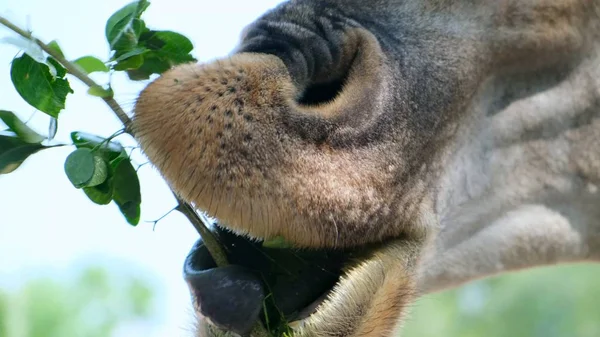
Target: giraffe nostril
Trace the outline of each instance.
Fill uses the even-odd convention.
[[[315,105],[319,105],[325,103],[332,102],[342,91],[347,77],[343,77],[345,78],[338,79],[325,83],[313,84],[307,87],[301,95],[299,99],[297,100],[299,104],[308,106]]]

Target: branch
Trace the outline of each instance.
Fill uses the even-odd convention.
[[[208,228],[208,219],[202,217],[192,208],[190,204],[185,202],[177,195],[173,193],[178,203],[177,210],[186,216],[203,239],[204,243],[214,260],[217,266],[224,266],[228,264],[226,255],[222,247],[212,232]]]
[[[215,236],[209,229],[209,220],[199,215],[190,204],[181,199],[175,192],[171,190],[178,203],[176,209],[186,217],[198,232],[210,254],[217,266],[224,266],[228,264],[227,257],[222,247]],[[6,27],[21,36],[35,43],[44,51],[58,62],[71,74],[89,87],[101,87],[85,73],[80,70],[76,65],[67,60],[61,55],[53,50],[46,44],[33,36],[31,32],[28,32],[20,28],[0,15],[0,24]],[[119,104],[115,101],[113,97],[104,97],[102,98],[123,124],[126,132],[135,138],[133,130],[131,129],[132,121]],[[251,336],[256,337],[266,337],[270,336],[269,332],[264,328],[260,321],[257,321],[251,332]]]
[[[186,216],[196,229],[202,238],[208,250],[218,266],[228,265],[226,256],[213,233],[208,228],[208,223],[203,221],[188,203],[187,203],[180,198],[172,191],[175,196],[178,203],[176,209]],[[31,33],[24,30],[15,25],[0,15],[0,24],[6,27],[21,36],[35,43],[49,55],[58,61],[71,74],[89,87],[99,87],[99,85],[86,74],[79,69],[76,65],[67,60],[61,55],[52,49],[46,44],[34,37]],[[119,119],[125,125],[125,132],[135,137],[131,127],[132,121],[117,102],[111,97],[102,98]]]
[[[46,44],[34,37],[31,33],[24,30],[15,25],[5,18],[0,15],[0,23],[21,36],[37,44],[40,48],[59,62],[71,74],[89,87],[101,87],[85,73],[81,71],[78,67],[53,50]],[[131,134],[131,120],[121,107],[114,99],[113,97],[104,97],[102,98],[105,102],[113,111],[125,127],[126,131]]]

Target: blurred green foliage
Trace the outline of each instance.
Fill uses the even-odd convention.
[[[402,337],[600,337],[600,265],[572,265],[568,266],[540,268],[501,276],[471,283],[457,289],[429,295],[422,298],[415,304],[403,330]],[[59,282],[53,279],[35,279],[28,282],[16,293],[0,292],[0,337],[110,337],[120,324],[152,317],[153,295],[151,287],[142,279],[129,276],[117,280],[104,269],[94,267],[84,270],[71,282]]]
[[[472,283],[457,289],[429,295],[422,298],[415,304],[403,331],[402,337],[600,337],[600,265],[571,265],[567,266],[541,268],[509,274]]]
[[[97,267],[89,267],[78,274],[74,280],[61,282],[50,278],[41,278],[28,281],[15,294],[0,293],[0,336],[5,337],[110,337],[120,324],[152,317],[153,297],[152,289],[142,280],[132,276],[116,278],[111,276],[107,270]]]

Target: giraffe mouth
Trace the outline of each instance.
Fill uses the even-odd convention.
[[[215,232],[227,255],[230,265],[218,268],[202,241],[198,240],[188,255],[184,264],[184,277],[189,287],[196,312],[202,319],[223,330],[245,335],[249,333],[257,320],[261,320],[264,326],[276,336],[302,325],[328,297],[340,279],[344,268],[354,255],[353,251],[331,250],[300,250],[287,247],[275,247],[258,240],[253,241],[217,227]]]

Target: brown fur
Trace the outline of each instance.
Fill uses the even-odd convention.
[[[328,120],[343,119],[350,109],[372,109],[364,101],[378,93],[379,75],[373,69],[380,67],[378,45],[364,32],[366,55],[359,55],[342,94],[330,103],[314,107],[300,106],[295,100],[297,93],[283,63],[274,56],[241,53],[207,66],[188,65],[176,68],[148,86],[145,92],[173,92],[167,95],[141,95],[136,108],[136,134],[147,155],[181,196],[228,224],[229,228],[261,238],[283,236],[297,245],[308,247],[345,246],[358,244],[357,235],[371,237],[370,242],[398,236],[406,231],[401,223],[386,227],[373,227],[368,223],[377,217],[384,217],[394,211],[380,208],[392,197],[385,188],[395,180],[394,172],[404,163],[389,161],[384,154],[391,145],[385,144],[374,147],[337,149],[322,141],[309,139],[319,137],[311,124],[321,121],[328,127]],[[353,227],[339,230],[336,225],[338,221]],[[363,87],[363,81],[373,82],[375,86]],[[166,139],[159,144],[153,141],[160,137]],[[184,110],[173,107],[174,102]]]
[[[551,263],[600,260],[600,214],[597,209],[600,168],[600,3],[592,0],[432,0],[426,1],[372,0],[293,0],[264,15],[245,31],[239,47],[231,57],[204,65],[182,65],[164,74],[141,93],[136,108],[134,131],[145,153],[181,197],[218,218],[236,232],[267,239],[280,235],[300,247],[352,247],[373,243],[375,248],[347,272],[327,300],[296,332],[301,336],[391,336],[416,291],[433,291],[497,273]],[[220,334],[206,323],[199,328],[199,334],[213,336]],[[317,98],[322,93],[339,89],[339,93]]]

